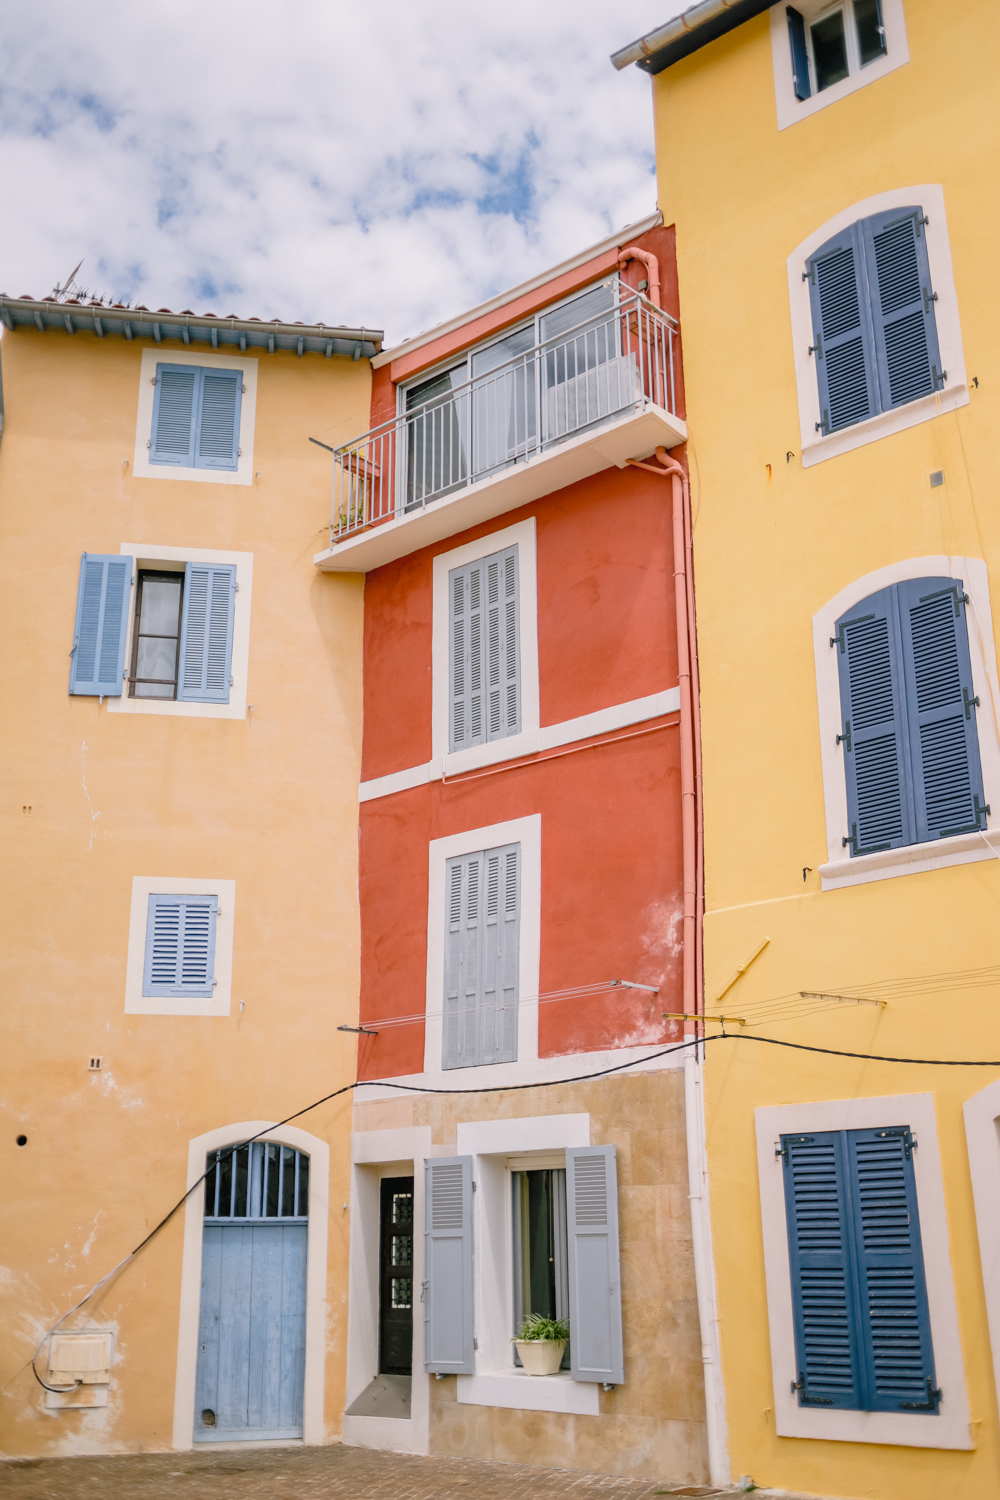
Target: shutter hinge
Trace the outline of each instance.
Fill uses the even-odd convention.
[[[971,711],[973,707],[979,708],[980,704],[980,700],[978,696],[970,698],[967,689],[963,687],[963,694],[965,717],[967,721],[971,721]]]
[[[830,647],[839,646],[841,655],[846,653],[846,626],[869,621],[875,618],[874,614],[864,616],[855,618],[841,623],[834,637],[829,638]]]
[[[821,431],[825,435],[829,435],[830,430],[829,421],[829,413],[824,409],[822,416],[822,420],[814,424],[817,432]]]
[[[238,448],[237,453],[238,457],[242,456],[242,448]]]
[[[799,1392],[799,1405],[833,1405],[833,1398],[822,1398],[806,1395],[806,1380],[804,1372],[800,1371],[798,1382],[791,1382],[791,1393]]]
[[[474,1193],[477,1191],[477,1184],[473,1179],[471,1186]]]
[[[874,1131],[876,1138],[883,1139],[902,1138],[906,1159],[912,1159],[912,1149],[916,1147],[918,1143],[908,1127],[894,1127]]]
[[[151,441],[152,440],[148,439],[146,441],[146,445],[147,449],[151,449]]]
[[[775,1144],[775,1156],[783,1158],[786,1167],[790,1165],[789,1145],[797,1145],[812,1144],[816,1138],[811,1135],[790,1135],[781,1137]]]
[[[235,592],[239,592],[240,585],[239,585],[238,581],[236,581],[234,587],[235,585]]]
[[[937,1412],[939,1403],[943,1398],[943,1393],[941,1389],[934,1386],[932,1378],[928,1376],[926,1380],[927,1394],[927,1401],[922,1403],[909,1401],[899,1403],[901,1409],[916,1411],[926,1411]]]
[[[934,390],[942,389],[948,377],[948,372],[942,369],[940,372],[936,364],[932,364],[932,377]]]
[[[934,592],[925,596],[920,596],[919,602],[922,603],[949,594],[953,597],[955,617],[960,617],[960,604],[967,605],[970,601],[969,597],[964,591],[960,584],[954,584],[948,588]]]
[[[854,856],[887,850],[891,847],[891,843],[884,843],[872,845],[861,848],[858,841],[857,822],[852,822],[851,827],[851,834],[842,839],[842,847],[851,846]]]
[[[478,1350],[478,1339],[474,1338],[473,1340],[474,1350]]]
[[[952,836],[969,832],[980,832],[985,818],[991,814],[991,808],[989,804],[981,805],[977,794],[974,794],[974,820],[973,824],[957,828],[941,830],[939,837]]]
[[[232,675],[230,675],[229,684],[231,689],[234,685],[234,681]]]
[[[836,742],[838,746],[843,742],[845,745],[846,752],[850,752],[852,748],[850,720],[845,720],[845,724],[844,733],[836,735]]]
[[[241,393],[246,393],[246,388],[245,384],[241,384]]]
[[[808,352],[811,356],[815,351],[819,359],[823,359],[822,337],[822,333],[820,332],[815,335],[816,343],[808,347]]]
[[[925,311],[925,315],[931,313],[931,304],[939,300],[937,292],[930,292],[924,287],[922,291]]]
[[[802,282],[808,281],[812,284],[815,284],[814,268],[812,263],[807,263],[807,268],[802,274]]]

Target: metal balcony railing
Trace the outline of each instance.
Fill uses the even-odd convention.
[[[626,293],[614,307],[584,320],[576,327],[511,358],[503,364],[397,416],[335,450],[331,545],[363,530],[411,512],[534,457],[628,410],[654,404],[676,415],[679,332],[676,320],[637,293]]]

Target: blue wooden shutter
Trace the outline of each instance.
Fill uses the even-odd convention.
[[[424,1368],[427,1373],[474,1374],[474,1300],[473,1289],[472,1156],[458,1156],[425,1160],[425,1218],[424,1277],[421,1294],[424,1305]]]
[[[200,368],[163,363],[157,365],[150,449],[150,462],[192,468],[195,460],[195,435],[197,411],[200,398]]]
[[[242,372],[238,370],[224,370],[204,369],[201,373],[201,384],[194,467],[235,471],[238,466],[238,458],[242,381]]]
[[[801,12],[788,5],[786,11],[790,43],[794,91],[797,99],[804,100],[810,97],[811,91],[804,19]]]
[[[190,563],[186,564],[180,644],[178,700],[229,703],[236,584],[236,565]]]
[[[853,856],[914,842],[914,816],[909,770],[908,739],[894,591],[891,587],[868,597],[839,619],[831,647],[837,652],[843,724],[840,739],[843,745],[848,807],[848,832],[844,842]]]
[[[807,1135],[781,1137],[796,1359],[793,1383],[800,1405],[859,1410],[863,1405],[860,1341],[851,1247],[851,1222],[842,1132],[825,1132]]]
[[[822,432],[829,433],[865,420],[879,411],[875,350],[865,277],[864,252],[858,225],[853,225],[826,242],[807,263],[813,326],[813,347],[819,388]]]
[[[917,842],[986,828],[986,813],[976,719],[977,702],[973,687],[963,582],[946,577],[909,580],[897,586],[916,821]]]
[[[571,1375],[574,1380],[620,1384],[624,1382],[616,1160],[615,1146],[590,1146],[566,1150],[568,1255],[571,1351]]]
[[[873,323],[882,409],[895,408],[943,387],[944,379],[939,352],[922,208],[912,207],[883,212],[861,222]]]
[[[866,1392],[865,1409],[876,1411],[937,1411],[941,1393],[935,1389],[933,1355],[912,1155],[914,1146],[907,1126],[846,1132]]]
[[[186,996],[209,998],[214,994],[216,925],[219,899],[214,895],[202,896],[163,894],[151,894],[148,899],[143,988],[144,997],[175,997]]]
[[[517,1061],[519,908],[520,904],[520,845],[511,845],[485,852],[485,919],[482,935],[483,963],[479,1062],[488,1063]]]
[[[81,558],[69,687],[70,695],[120,696],[122,691],[126,634],[131,597],[133,559],[128,556],[85,554]]]

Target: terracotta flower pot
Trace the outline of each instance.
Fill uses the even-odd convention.
[[[566,1341],[532,1340],[515,1340],[515,1346],[526,1374],[533,1376],[552,1375],[558,1371],[566,1345]]]

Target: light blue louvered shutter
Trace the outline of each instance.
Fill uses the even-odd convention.
[[[804,18],[797,9],[787,5],[786,10],[790,44],[794,91],[796,98],[801,101],[811,97],[811,90]]]
[[[236,584],[236,565],[193,563],[186,564],[180,644],[180,673],[177,699],[184,701],[229,703]]]
[[[143,996],[148,997],[192,997],[209,998],[214,994],[215,976],[214,971],[218,898],[214,895],[201,896],[166,894],[151,894],[148,899],[143,985]]]
[[[238,466],[239,437],[242,385],[242,372],[238,370],[221,370],[205,369],[201,373],[194,467],[235,471]]]
[[[477,562],[450,571],[449,578],[450,634],[449,639],[450,706],[449,747],[451,751],[466,749],[484,742],[484,621],[483,562]]]
[[[821,429],[825,434],[866,420],[879,411],[875,350],[864,264],[864,252],[858,225],[853,225],[826,242],[807,263],[813,330],[812,354],[815,359],[820,399]]]
[[[505,736],[517,734],[521,727],[521,695],[520,682],[518,549],[516,545],[500,553],[500,619],[502,635],[500,646],[500,674],[502,695],[501,710],[503,717],[503,732]]]
[[[848,809],[848,832],[844,840],[853,857],[877,850],[899,847],[914,842],[915,832],[902,667],[894,590],[890,588],[869,596],[837,621],[837,635],[830,641],[838,660],[843,729],[839,738],[843,746]]]
[[[485,921],[483,933],[483,982],[480,1062],[516,1062],[518,1037],[518,978],[520,891],[520,844],[485,852]]]
[[[876,348],[881,409],[888,410],[942,389],[945,377],[941,367],[922,208],[914,207],[886,211],[861,222]]]
[[[900,621],[916,823],[917,842],[985,828],[988,809],[985,804],[976,717],[977,701],[973,686],[963,582],[943,577],[909,580],[896,586]]]
[[[796,1363],[792,1382],[800,1405],[855,1409],[863,1408],[863,1376],[853,1262],[847,1175],[842,1131],[788,1136],[781,1137]]]
[[[69,695],[122,696],[125,646],[132,585],[133,559],[129,556],[84,554],[81,558],[69,685]]]
[[[444,1068],[472,1066],[482,1061],[483,904],[484,853],[476,852],[448,859],[446,866],[446,953],[442,1064]]]
[[[566,1150],[571,1372],[573,1380],[619,1385],[624,1382],[620,1262],[617,1199],[616,1151],[614,1146],[590,1146]]]
[[[163,363],[157,365],[149,459],[152,463],[186,467],[194,467],[196,419],[199,401],[201,370],[197,368]]]
[[[933,1353],[912,1155],[914,1146],[908,1126],[845,1132],[852,1203],[853,1233],[857,1271],[866,1409],[875,1411],[937,1412],[941,1392],[935,1388]]]
[[[420,1292],[424,1307],[424,1368],[427,1373],[474,1374],[473,1222],[472,1159],[471,1155],[425,1160],[424,1247],[424,1278]]]

